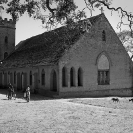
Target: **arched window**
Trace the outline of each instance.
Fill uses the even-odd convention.
[[[7,76],[8,80],[8,83],[10,83],[10,71],[8,71],[8,76],[7,74],[8,78]]]
[[[8,55],[8,53],[6,51],[4,54],[4,60]]]
[[[79,68],[78,71],[78,86],[83,86],[83,73],[81,68]]]
[[[67,77],[67,69],[64,67],[63,66],[62,73],[62,86],[64,87],[68,86]]]
[[[106,34],[104,30],[102,32],[102,41],[106,41]]]
[[[6,71],[4,74],[4,85],[7,85],[8,83],[8,76]]]
[[[57,88],[58,90],[57,85],[58,87],[57,82],[57,75],[55,70],[52,70],[50,76],[50,85],[51,91],[53,91],[57,92]]]
[[[75,86],[75,71],[73,67],[70,69],[70,86]]]
[[[14,72],[14,84],[16,84],[16,72]]]
[[[9,37],[5,36],[5,43],[8,43],[8,38]]]
[[[0,72],[0,86],[2,86],[2,72]]]
[[[45,72],[43,68],[41,76],[42,85],[45,85]]]
[[[32,71],[30,71],[30,85],[32,85]]]
[[[110,77],[109,79],[110,76],[109,71],[110,73],[110,68],[108,67],[110,67],[108,58],[103,54],[103,56],[102,54],[98,60],[98,85],[108,85],[110,81]]]

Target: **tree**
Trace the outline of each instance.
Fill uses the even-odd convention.
[[[131,59],[132,57],[133,59],[133,38],[131,36],[130,32],[131,31],[125,30],[121,32],[120,32],[117,34],[119,38],[123,44],[124,48],[125,46],[126,51],[132,53]]]
[[[122,30],[124,31],[120,32],[117,34],[119,38],[123,44],[128,42],[131,43],[131,36],[130,31],[126,30]]]
[[[17,21],[21,15],[22,15],[26,12],[28,13],[30,17],[32,17],[36,19],[40,19],[42,22],[42,23],[46,24],[46,27],[56,26],[58,23],[61,24],[72,24],[84,18],[86,18],[85,9],[87,8],[90,12],[92,15],[92,11],[96,8],[100,8],[104,6],[109,10],[112,11],[116,11],[120,13],[121,18],[119,23],[119,27],[121,27],[121,25],[124,25],[123,18],[128,18],[126,19],[130,22],[129,23],[128,25],[131,31],[131,37],[133,33],[133,14],[130,12],[125,11],[122,7],[118,7],[116,8],[111,6],[113,0],[79,0],[85,3],[86,7],[85,6],[82,10],[78,10],[78,6],[76,4],[74,0],[22,0],[24,1],[18,0],[1,0],[0,2],[0,6],[5,8],[4,9],[5,11],[11,15],[14,21]]]

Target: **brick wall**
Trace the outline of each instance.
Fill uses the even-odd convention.
[[[131,88],[132,86],[132,78],[131,73],[132,63],[125,49],[112,28],[107,19],[103,15],[99,21],[93,26],[90,32],[91,33],[87,33],[68,51],[66,53],[60,61],[59,65],[59,69],[60,73],[59,72],[60,91],[61,93],[65,92],[69,93],[74,92],[79,92],[97,90],[102,90]],[[107,56],[110,63],[110,84],[108,85],[98,85],[97,80],[97,63],[98,57],[100,54],[104,54]],[[76,73],[76,86],[74,87],[70,87],[70,68],[74,66]],[[77,72],[79,67],[83,68],[83,87],[78,87],[77,84]],[[62,87],[62,68],[65,66],[67,69],[68,83],[68,87]],[[102,31],[105,30],[106,36],[106,42],[102,41]]]
[[[4,53],[7,52],[9,56],[9,54],[15,49],[15,23],[11,20],[7,21],[9,20],[5,19],[4,20],[0,20],[0,60],[4,59]],[[5,43],[5,39],[6,35],[8,38],[8,43]]]

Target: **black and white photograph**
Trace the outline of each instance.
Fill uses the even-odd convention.
[[[0,0],[0,133],[133,133],[133,0]]]

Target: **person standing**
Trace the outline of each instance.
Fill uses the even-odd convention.
[[[11,83],[9,83],[8,88],[8,100],[12,99],[12,98],[13,92],[12,94],[13,90],[13,85],[12,87]]]
[[[26,90],[26,99],[28,103],[30,100],[30,87],[28,86]]]

